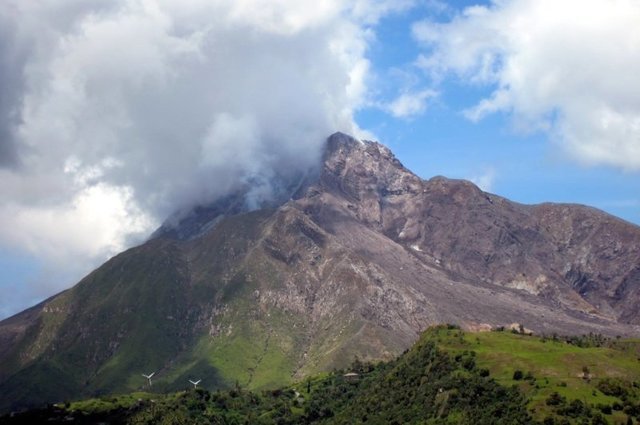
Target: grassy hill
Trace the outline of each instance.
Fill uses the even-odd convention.
[[[166,394],[135,393],[66,403],[1,418],[0,423],[68,422],[72,418],[75,423],[222,423],[307,424],[316,423],[339,424],[363,423],[372,424],[408,423],[421,424],[640,424],[640,340],[604,339],[597,335],[567,338],[530,336],[509,331],[478,333],[467,333],[453,326],[428,329],[411,349],[393,361],[370,364],[355,359],[351,368],[313,377],[286,388],[257,392],[248,391],[239,386],[227,391],[188,390]],[[358,376],[344,376],[349,371]]]
[[[569,338],[549,337],[537,337],[507,332],[467,333],[451,333],[440,329],[432,333],[441,348],[452,353],[459,353],[472,349],[476,354],[478,367],[488,369],[495,380],[505,386],[516,385],[529,399],[529,407],[536,417],[542,417],[557,409],[545,402],[554,392],[569,400],[578,400],[589,405],[611,405],[623,402],[622,393],[606,389],[612,385],[622,387],[637,400],[640,381],[640,340],[605,339],[595,335]],[[611,420],[615,423],[626,419],[626,415],[614,410]],[[522,378],[514,379],[517,371],[522,372]]]

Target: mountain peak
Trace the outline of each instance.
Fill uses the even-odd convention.
[[[337,133],[329,137],[323,161],[323,166],[320,176],[319,183],[322,189],[350,199],[360,200],[372,197],[376,198],[393,193],[397,194],[409,191],[412,192],[420,190],[421,179],[406,169],[387,147],[377,142],[369,141],[361,141],[342,133]]]
[[[409,347],[425,327],[441,322],[482,329],[518,323],[538,333],[640,335],[640,228],[611,218],[602,212],[569,205],[524,206],[484,192],[470,182],[437,177],[424,181],[403,166],[385,146],[337,133],[328,138],[324,154],[314,173],[270,181],[273,195],[268,202],[252,205],[247,200],[258,183],[247,178],[233,193],[206,206],[194,207],[160,230],[155,238],[116,256],[71,289],[0,324],[0,408],[32,402],[44,402],[89,393],[134,390],[146,383],[139,373],[156,370],[154,390],[180,389],[189,378],[203,377],[211,388],[240,384],[255,388],[286,383],[312,372],[346,366],[356,356],[367,361],[390,357]]]
[[[395,157],[391,151],[385,146],[378,142],[366,140],[360,140],[341,132],[336,132],[327,138],[325,154],[323,160],[326,162],[328,158],[338,155],[343,157],[351,155],[356,152],[367,152],[370,154],[377,154],[377,159],[390,159],[395,160]]]
[[[349,135],[338,131],[327,138],[327,142],[326,142],[324,159],[330,156],[337,154],[347,154],[355,149],[360,148],[364,146],[364,142],[355,138],[355,137]]]
[[[364,179],[378,179],[378,175],[386,170],[386,175],[395,168],[405,170],[389,149],[377,142],[359,140],[342,132],[336,132],[327,138],[323,158],[318,164],[316,171],[287,177],[277,176],[270,181],[272,197],[264,200],[258,205],[252,205],[248,200],[252,187],[251,180],[239,186],[233,192],[211,202],[199,204],[172,214],[152,236],[152,238],[165,237],[176,239],[191,239],[212,229],[222,218],[248,212],[255,209],[276,208],[290,200],[302,196],[308,188],[323,182],[332,182],[329,186],[337,186],[353,191],[352,183]],[[388,180],[388,176],[380,179],[382,184]],[[357,173],[357,178],[352,174],[353,170]],[[348,169],[343,168],[348,163]]]

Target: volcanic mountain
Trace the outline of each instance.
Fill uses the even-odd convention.
[[[470,182],[437,177],[426,181],[409,172],[385,146],[336,133],[328,139],[319,171],[283,185],[278,199],[256,210],[247,209],[247,189],[169,220],[145,243],[115,256],[72,288],[0,323],[0,401],[5,408],[140,388],[148,382],[140,374],[154,372],[154,389],[165,390],[184,388],[188,378],[202,379],[202,385],[212,388],[238,385],[257,388],[283,384],[314,372],[345,366],[356,357],[367,360],[391,358],[408,348],[428,325],[448,322],[475,329],[518,324],[537,333],[640,335],[640,228],[587,206],[555,204],[521,205],[482,191]]]

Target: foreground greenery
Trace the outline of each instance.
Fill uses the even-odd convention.
[[[0,422],[13,424],[45,422],[159,424],[201,423],[226,424],[308,424],[315,423],[338,424],[366,423],[375,424],[502,424],[634,424],[640,422],[640,344],[636,341],[612,340],[593,335],[578,338],[536,337],[508,332],[466,333],[452,326],[428,329],[412,349],[393,361],[375,364],[355,360],[351,368],[308,379],[291,387],[254,393],[237,386],[231,390],[211,392],[201,389],[165,394],[135,393],[56,405],[0,418]],[[358,376],[344,376],[348,371]]]

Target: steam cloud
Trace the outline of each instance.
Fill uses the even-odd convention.
[[[358,134],[351,114],[363,101],[368,66],[365,56],[371,26],[385,13],[408,6],[409,2],[373,1],[161,0],[47,0],[35,2],[8,0],[0,4],[0,182],[0,221],[0,246],[36,255],[74,275],[126,246],[133,238],[148,234],[163,218],[180,207],[213,200],[243,181],[264,182],[253,193],[268,196],[268,181],[277,170],[305,170],[317,161],[324,138],[336,130]],[[46,293],[62,283],[49,281]]]

